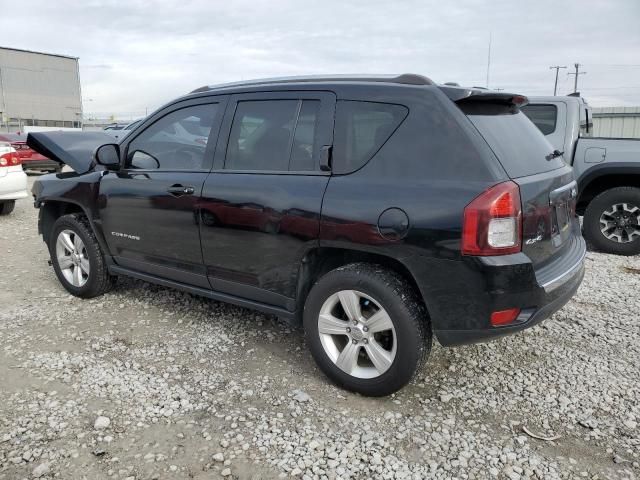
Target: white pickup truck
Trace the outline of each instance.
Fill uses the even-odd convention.
[[[583,229],[584,235],[593,246],[605,252],[622,255],[634,255],[640,253],[640,139],[605,138],[593,137],[592,111],[586,101],[579,96],[550,96],[546,97],[529,97],[529,103],[521,109],[547,138],[555,149],[554,155],[562,155],[567,163],[573,166],[578,185],[578,195],[577,212],[584,216]]]

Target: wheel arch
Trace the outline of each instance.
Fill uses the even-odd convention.
[[[94,233],[103,252],[107,253],[109,251],[101,231],[96,228],[92,217],[85,207],[81,204],[72,200],[66,199],[52,199],[43,201],[40,207],[38,226],[38,232],[42,235],[44,242],[48,245],[53,226],[58,218],[65,215],[76,213],[82,213],[88,220],[90,226]]]
[[[299,266],[297,281],[296,298],[296,322],[301,323],[305,300],[311,288],[320,277],[332,270],[344,265],[360,262],[380,265],[396,273],[405,279],[412,286],[428,312],[428,303],[424,297],[424,293],[417,282],[415,277],[408,267],[400,260],[392,256],[360,250],[321,246],[310,250],[306,253]]]
[[[623,165],[601,165],[591,168],[579,181],[579,195],[577,205],[577,209],[578,213],[583,214],[589,204],[596,196],[605,191],[617,187],[633,187],[640,188],[640,161],[637,166]]]

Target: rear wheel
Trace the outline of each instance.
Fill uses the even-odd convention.
[[[632,187],[617,187],[605,191],[594,198],[587,207],[584,218],[584,232],[585,236],[595,248],[604,252],[620,255],[634,255],[640,253],[640,188]]]
[[[49,240],[49,249],[52,262],[57,277],[66,290],[76,296],[84,298],[92,298],[103,294],[110,290],[113,284],[113,278],[109,274],[98,242],[85,216],[77,213],[61,216],[54,224]]]
[[[334,382],[341,387],[369,396],[381,396],[393,393],[409,382],[428,355],[431,345],[431,330],[425,308],[410,284],[397,274],[380,266],[362,263],[355,263],[333,270],[321,278],[309,292],[304,309],[304,325],[306,337],[313,356],[321,370]]]
[[[0,215],[7,215],[11,213],[14,210],[15,206],[15,200],[7,200],[9,201],[4,201],[0,202]]]

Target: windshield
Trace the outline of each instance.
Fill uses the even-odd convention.
[[[511,178],[516,178],[550,171],[564,166],[563,157],[559,156],[551,159],[554,149],[537,127],[520,111],[502,111],[498,113],[493,112],[486,114],[482,112],[476,112],[467,116],[480,132],[496,155]]]

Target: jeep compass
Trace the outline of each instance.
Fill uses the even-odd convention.
[[[272,314],[303,326],[310,351],[322,371],[337,385],[369,396],[387,395],[407,384],[429,353],[433,336],[445,347],[488,340],[533,326],[563,306],[579,288],[584,272],[585,244],[575,212],[577,189],[572,170],[520,109],[528,100],[521,95],[436,84],[424,76],[406,74],[398,76],[341,76],[268,79],[201,88],[158,109],[117,142],[102,132],[54,132],[29,134],[28,145],[45,156],[70,166],[74,171],[40,177],[32,187],[40,225],[58,279],[71,294],[88,299],[109,291],[116,276],[124,275]]]

